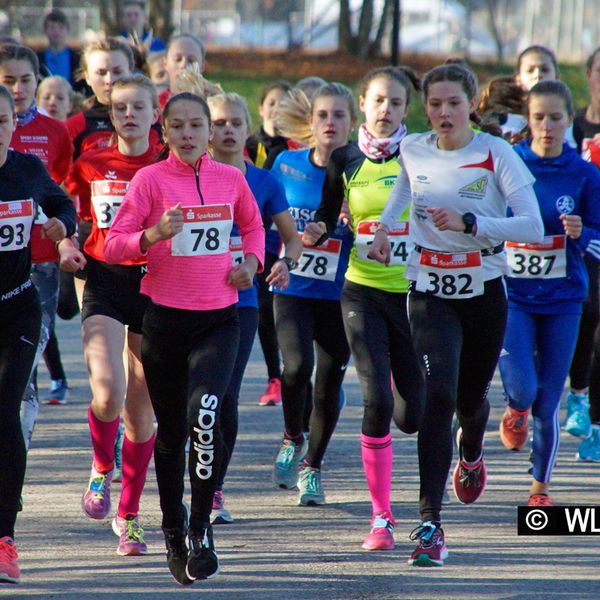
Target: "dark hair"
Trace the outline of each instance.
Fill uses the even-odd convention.
[[[4,98],[8,102],[11,112],[14,118],[16,111],[13,95],[5,86],[0,84],[0,98]]]
[[[39,62],[36,54],[31,48],[15,44],[4,44],[0,46],[0,65],[10,60],[24,60],[29,62],[31,66],[36,79],[39,79]]]
[[[364,98],[372,81],[379,78],[383,78],[397,82],[406,90],[406,105],[408,106],[410,102],[410,98],[411,88],[418,92],[422,91],[421,81],[414,71],[414,70],[406,66],[401,66],[397,67],[381,67],[370,70],[359,82],[360,94]]]
[[[460,84],[461,87],[469,100],[477,96],[478,90],[478,83],[476,75],[466,65],[460,64],[448,64],[435,67],[425,74],[423,81],[423,88],[425,99],[427,99],[429,87],[434,83],[445,82],[452,82]]]
[[[548,80],[539,82],[529,90],[527,107],[528,109],[529,100],[534,96],[543,96],[554,95],[559,97],[564,101],[566,110],[568,115],[571,116],[574,114],[574,106],[571,91],[565,83],[559,80]]]
[[[211,119],[210,109],[205,99],[198,95],[190,92],[182,92],[171,97],[164,106],[162,114],[163,127],[165,127],[170,115],[171,110],[176,103],[185,100],[195,102],[201,106],[205,115],[210,123]],[[154,162],[159,162],[166,159],[168,157],[170,150],[166,140],[164,145],[157,156]]]
[[[145,12],[146,8],[146,4],[144,0],[124,0],[121,6],[121,10],[130,5],[134,5],[138,6]]]
[[[67,17],[64,12],[59,9],[54,9],[46,15],[43,22],[43,27],[45,31],[47,27],[50,23],[57,23],[62,25],[69,29],[69,23]]]
[[[588,57],[586,63],[586,69],[588,73],[590,72],[593,66],[596,57],[600,52],[600,47],[599,45]]]
[[[169,39],[166,51],[168,55],[170,49],[173,43],[181,39],[189,39],[193,41],[197,45],[200,50],[200,54],[203,64],[205,60],[206,53],[204,44],[201,39],[197,36],[191,33],[181,33],[173,36]]]
[[[500,76],[491,79],[481,93],[478,110],[482,115],[489,112],[500,113],[513,113],[524,114],[526,103],[526,93],[522,87],[518,85],[513,76]]]
[[[556,56],[552,50],[544,46],[540,45],[533,45],[526,48],[518,55],[517,64],[517,71],[520,71],[521,65],[523,59],[527,54],[534,53],[542,54],[548,57],[552,63],[556,73],[558,74],[559,70],[558,63]]]
[[[262,90],[259,103],[259,106],[262,106],[268,95],[271,91],[276,90],[280,90],[285,93],[289,92],[293,89],[290,83],[284,80],[278,80],[264,87]]]

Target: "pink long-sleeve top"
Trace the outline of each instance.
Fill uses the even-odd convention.
[[[229,204],[234,222],[238,225],[242,241],[244,255],[254,254],[258,258],[260,272],[264,259],[265,234],[259,209],[241,171],[231,166],[214,161],[204,154],[193,167],[181,161],[171,153],[167,159],[139,170],[132,180],[105,242],[104,251],[106,262],[120,263],[143,255],[140,244],[144,230],[157,224],[165,211],[180,203],[182,208],[191,207]],[[172,239],[159,242],[150,247],[147,253],[148,271],[142,280],[140,291],[159,305],[188,310],[213,310],[223,308],[236,303],[238,299],[237,289],[226,282],[233,265],[229,250],[220,254],[188,256],[172,256]]]

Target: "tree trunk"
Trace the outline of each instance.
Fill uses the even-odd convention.
[[[497,21],[497,0],[487,0],[490,29],[495,41],[496,47],[497,62],[502,64],[503,60],[504,43]]]
[[[119,22],[119,4],[118,0],[100,0],[99,5],[100,25],[100,29],[108,36],[118,35],[120,31]]]
[[[340,0],[340,12],[338,28],[338,50],[346,52],[353,52],[355,49],[355,42],[351,27],[351,13],[349,0]]]
[[[371,52],[371,45],[370,36],[373,24],[374,11],[373,0],[364,0],[362,6],[357,39],[358,49],[358,55],[363,59],[368,57]]]
[[[154,37],[167,41],[173,32],[172,16],[173,4],[173,0],[150,0],[149,5],[149,23],[153,30]]]
[[[382,13],[377,32],[371,48],[371,57],[377,57],[381,55],[381,48],[383,39],[388,28],[388,23],[391,19],[394,0],[386,0],[382,12]]]

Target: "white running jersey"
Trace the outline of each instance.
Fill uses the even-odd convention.
[[[409,135],[402,141],[399,160],[402,168],[380,221],[392,229],[405,208],[411,201],[411,241],[424,248],[442,252],[463,252],[493,248],[508,239],[521,242],[539,242],[543,237],[543,226],[533,188],[534,177],[506,140],[483,133],[476,133],[467,145],[457,150],[449,151],[438,149],[436,132]],[[461,214],[471,212],[477,216],[477,236],[453,231],[440,231],[434,226],[428,209],[449,207]],[[502,252],[496,255],[483,257],[483,280],[496,278],[506,273],[506,255]],[[420,257],[419,252],[414,251],[409,259],[406,277],[416,281]],[[514,216],[507,218],[507,206],[512,209]]]

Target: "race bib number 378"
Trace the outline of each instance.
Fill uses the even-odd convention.
[[[481,295],[484,291],[483,270],[481,253],[477,251],[454,253],[442,253],[422,249],[416,287],[417,291],[430,293],[439,297],[451,299],[464,299]]]
[[[229,252],[229,241],[231,229],[233,222],[230,204],[220,204],[218,205],[183,207],[183,230],[171,239],[172,256],[187,256],[216,255]]]

